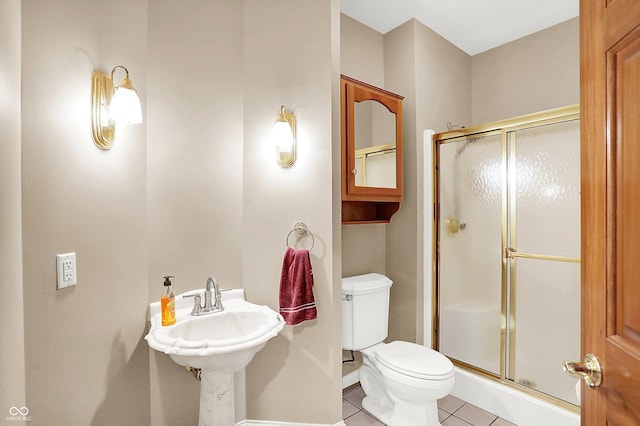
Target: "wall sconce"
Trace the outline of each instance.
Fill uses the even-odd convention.
[[[279,165],[284,168],[290,167],[295,163],[296,157],[296,116],[291,112],[286,112],[284,106],[281,106],[280,112],[274,126],[272,133],[272,138],[276,148],[276,158]]]
[[[118,65],[112,69],[110,76],[97,70],[92,73],[92,135],[94,143],[101,149],[106,150],[111,149],[115,136],[116,125],[138,124],[142,122],[141,104],[138,95],[129,78],[128,70],[123,66]],[[114,72],[119,68],[123,69],[126,74],[120,85],[114,88],[113,80]]]

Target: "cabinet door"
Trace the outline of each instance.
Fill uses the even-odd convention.
[[[402,97],[379,88],[342,76],[342,145],[343,149],[342,162],[343,177],[342,192],[344,201],[402,202]]]

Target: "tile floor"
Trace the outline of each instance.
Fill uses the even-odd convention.
[[[477,407],[452,396],[448,396],[438,401],[439,422],[444,426],[517,426],[511,423]],[[347,389],[343,394],[343,418],[346,426],[384,426],[384,423],[379,421],[362,408],[361,401],[365,395],[360,386]]]

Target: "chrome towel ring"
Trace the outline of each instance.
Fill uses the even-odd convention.
[[[306,234],[310,234],[312,241],[311,247],[307,250],[311,251],[315,244],[315,239],[313,233],[310,232],[306,224],[302,222],[296,222],[292,230],[287,234],[286,241],[286,246],[293,248],[289,243],[289,239],[291,235],[295,232],[298,236],[298,238]]]

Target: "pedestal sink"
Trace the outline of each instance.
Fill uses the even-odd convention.
[[[270,339],[274,337],[282,330],[284,323],[282,316],[268,307],[246,302],[243,289],[233,289],[221,292],[224,311],[197,316],[191,316],[193,298],[184,297],[202,293],[202,291],[191,291],[176,296],[176,324],[164,327],[161,325],[160,302],[150,303],[150,330],[145,338],[151,348],[169,355],[173,361],[180,365],[201,369],[199,426],[226,426],[235,425],[233,379],[234,372],[244,369],[258,351],[262,349]]]

